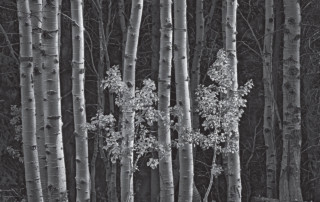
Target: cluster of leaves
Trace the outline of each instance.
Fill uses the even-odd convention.
[[[120,108],[121,112],[135,112],[135,129],[134,140],[135,142],[133,150],[137,156],[135,162],[134,168],[137,169],[136,165],[139,159],[146,154],[153,151],[158,148],[156,139],[152,131],[154,123],[158,121],[159,112],[155,107],[158,99],[154,82],[149,79],[143,80],[143,87],[135,89],[135,96],[128,99],[124,99],[130,96],[125,96],[130,90],[124,82],[122,81],[120,72],[118,66],[114,66],[107,71],[107,75],[105,79],[102,83],[103,87],[108,89],[110,92],[115,94],[115,104]],[[95,117],[92,118],[90,123],[86,124],[89,131],[96,132],[102,129],[105,140],[105,144],[104,149],[110,151],[112,161],[115,162],[116,160],[121,158],[121,153],[124,152],[125,148],[121,148],[122,135],[120,131],[116,131],[115,124],[117,121],[112,114],[105,115],[100,111],[98,111]],[[154,169],[158,164],[158,159],[150,158],[147,164]]]
[[[239,139],[238,124],[243,113],[243,108],[246,107],[246,99],[244,98],[250,91],[253,86],[252,80],[248,81],[245,85],[238,88],[234,86],[233,77],[234,74],[230,66],[230,62],[226,52],[220,49],[217,55],[217,59],[209,69],[207,73],[213,84],[206,86],[200,85],[197,92],[198,110],[199,113],[204,120],[202,125],[205,130],[209,132],[209,136],[202,136],[201,143],[202,147],[207,148],[212,148],[215,144],[218,153],[220,152],[225,153],[238,151],[238,146],[234,143]],[[228,146],[222,147],[221,144],[226,142]]]
[[[190,129],[182,128],[177,121],[169,120],[166,124],[170,125],[173,130],[180,130],[180,140],[172,140],[172,146],[180,147],[187,143],[191,143],[199,145],[204,149],[214,148],[217,153],[224,153],[235,152],[239,149],[235,141],[239,139],[238,124],[243,113],[243,109],[246,105],[246,99],[243,98],[250,92],[250,89],[254,86],[251,80],[241,87],[234,86],[233,78],[233,74],[227,54],[221,50],[217,53],[217,59],[209,69],[207,73],[213,83],[208,86],[200,85],[196,93],[198,105],[198,112],[204,120],[202,125],[208,133],[207,135],[201,134],[199,130],[194,132]],[[135,97],[130,97],[130,88],[122,81],[118,65],[107,71],[107,76],[102,84],[104,88],[108,88],[110,92],[115,93],[115,102],[122,112],[135,112],[135,143],[133,149],[137,157],[136,158],[134,168],[136,169],[137,161],[144,155],[153,151],[164,152],[163,145],[160,145],[153,134],[152,127],[162,115],[155,107],[158,101],[155,84],[152,80],[148,79],[144,80],[142,88],[135,88]],[[127,148],[121,148],[122,135],[120,131],[115,131],[115,126],[116,120],[112,114],[108,115],[104,115],[100,110],[97,115],[91,119],[91,123],[87,126],[89,130],[94,132],[100,130],[104,130],[106,146],[104,148],[111,151],[113,162],[117,159],[121,158],[121,154]],[[174,117],[182,117],[182,110],[177,106],[170,108],[170,114]],[[158,165],[159,159],[150,158],[147,165],[154,168]],[[221,174],[222,168],[214,163],[213,167],[215,175]]]
[[[22,141],[22,128],[21,111],[21,107],[15,106],[17,105],[12,105],[10,109],[11,110],[10,113],[11,116],[10,123],[14,128],[15,132],[14,140],[19,144],[17,145],[21,145]],[[19,162],[23,163],[23,158],[22,151],[21,147],[17,148],[14,147],[16,146],[8,145],[6,151],[7,149],[8,154],[14,159],[18,159],[19,161]]]

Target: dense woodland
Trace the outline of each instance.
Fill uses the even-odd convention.
[[[79,0],[0,0],[0,201],[59,201],[184,202],[198,201],[237,202],[244,201],[263,202],[320,201],[320,78],[319,73],[320,25],[320,1],[315,0]]]

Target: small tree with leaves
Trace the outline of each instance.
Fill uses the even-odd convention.
[[[213,83],[207,86],[200,85],[196,94],[199,108],[198,111],[202,118],[204,118],[203,126],[208,135],[202,135],[198,133],[193,134],[194,138],[193,138],[202,148],[207,149],[212,148],[214,152],[213,156],[211,174],[210,183],[204,198],[204,201],[206,202],[213,182],[213,177],[219,174],[222,170],[221,166],[218,166],[215,161],[217,154],[238,152],[239,149],[236,143],[237,138],[234,134],[235,130],[233,126],[238,124],[243,113],[243,109],[246,105],[246,99],[244,98],[250,91],[253,86],[253,84],[251,80],[247,82],[244,86],[239,87],[236,91],[232,89],[232,70],[230,67],[230,63],[229,59],[224,51],[220,50],[217,55],[217,59],[209,69],[207,74]]]

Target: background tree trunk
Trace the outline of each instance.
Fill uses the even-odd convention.
[[[66,176],[65,169],[64,155],[63,151],[62,132],[61,107],[60,85],[59,70],[59,54],[58,31],[58,16],[59,4],[58,0],[45,0],[43,6],[43,32],[42,36],[43,52],[43,81],[44,107],[44,114],[46,141],[46,154],[48,169],[48,192],[50,201],[62,200],[67,200]]]
[[[238,4],[237,0],[227,0],[226,21],[225,27],[226,35],[226,51],[228,56],[230,60],[230,66],[232,70],[233,75],[232,86],[232,91],[234,92],[238,90],[237,71],[237,65],[238,61],[237,61],[236,38],[236,17]],[[242,189],[241,185],[240,162],[240,158],[239,151],[235,151],[237,152],[229,153],[228,156],[228,202],[241,202],[241,189]],[[240,138],[239,134],[238,123],[234,123],[233,128],[233,133],[229,140],[229,144],[234,144],[233,146],[239,149],[239,138]]]
[[[32,48],[32,29],[30,16],[30,12],[29,1],[25,0],[17,0],[17,6],[19,22],[20,46],[20,74],[21,96],[21,109],[22,113],[21,117],[22,121],[22,135],[23,149],[25,172],[25,176],[27,191],[27,195],[28,201],[43,201],[42,189],[41,186],[37,146],[36,133],[35,98],[34,92],[33,73],[34,68],[32,61],[33,61]]]
[[[124,98],[127,102],[122,109],[122,134],[123,138],[122,143],[121,173],[120,175],[121,185],[121,202],[134,202],[133,189],[133,156],[134,134],[134,120],[135,112],[130,105],[130,101],[134,98],[135,94],[135,76],[136,62],[138,43],[139,36],[139,32],[141,21],[143,6],[143,0],[133,0],[131,10],[130,23],[128,26],[127,40],[126,44],[125,53],[124,65],[123,82],[127,85],[129,93],[125,93]]]
[[[45,145],[44,122],[43,102],[42,95],[42,67],[41,44],[42,38],[41,40],[42,28],[42,0],[36,0],[30,2],[31,17],[32,29],[32,42],[33,48],[32,48],[34,71],[34,89],[36,109],[36,132],[37,140],[38,152],[40,171],[41,183],[44,201],[48,201],[47,180],[47,166],[45,150]]]
[[[179,189],[179,202],[184,202],[188,201],[191,202],[193,197],[193,184],[194,186],[193,178],[194,172],[193,163],[193,159],[192,144],[186,143],[184,142],[183,137],[186,133],[186,132],[191,130],[191,117],[189,83],[187,53],[187,29],[186,6],[186,0],[174,0],[174,64],[175,70],[176,92],[177,107],[181,108],[182,113],[179,119],[179,142],[183,144],[179,149],[180,172]]]
[[[82,0],[71,0],[71,13],[72,19],[74,23],[72,26],[73,52],[72,66],[73,68],[72,78],[73,82],[72,86],[73,102],[74,123],[75,127],[76,151],[76,179],[77,201],[90,201],[90,176],[89,171],[88,148],[88,138],[87,129],[85,128],[86,120],[86,110],[84,92],[85,69],[84,64],[84,38],[83,15],[83,4]]]
[[[266,148],[266,171],[267,198],[277,198],[277,188],[276,169],[277,165],[276,158],[275,132],[275,105],[276,105],[274,96],[273,79],[272,59],[273,49],[274,19],[273,4],[273,0],[265,0],[265,34],[264,38],[263,61],[263,71],[264,93],[264,123],[263,128],[264,137]]]
[[[285,25],[284,38],[283,61],[283,148],[279,186],[280,200],[281,202],[298,201],[302,201],[302,196],[300,184],[300,163],[301,155],[300,151],[301,147],[301,121],[300,86],[300,38],[301,30],[300,25],[301,21],[300,6],[298,1],[284,0]]]

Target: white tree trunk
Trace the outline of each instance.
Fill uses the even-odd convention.
[[[176,93],[176,98],[177,106],[181,108],[182,114],[179,118],[179,142],[184,144],[179,149],[180,172],[179,187],[179,202],[191,202],[193,197],[193,178],[194,174],[192,144],[186,143],[183,139],[184,134],[185,136],[186,131],[191,130],[191,120],[190,97],[189,87],[188,64],[187,60],[188,56],[187,49],[187,20],[186,16],[187,12],[186,6],[186,0],[174,0],[174,63],[175,71]]]
[[[32,45],[32,29],[30,15],[30,9],[28,0],[17,0],[17,6],[19,22],[20,46],[20,76],[21,94],[22,126],[22,136],[24,160],[25,172],[25,178],[26,182],[27,194],[28,201],[43,201],[42,189],[41,186],[39,166],[38,156],[38,152],[36,136],[36,127],[35,104],[33,72],[34,68],[33,64]]]
[[[85,72],[84,61],[84,37],[83,14],[83,0],[71,0],[71,11],[72,19],[74,23],[72,26],[73,55],[72,66],[72,81],[73,107],[74,119],[76,146],[76,179],[77,201],[90,201],[90,176],[89,172],[88,149],[88,137],[87,130],[85,126],[86,122],[86,111],[84,89]]]
[[[62,134],[61,101],[59,69],[59,43],[58,36],[59,0],[43,0],[43,32],[42,36],[43,58],[43,70],[42,77],[43,91],[45,132],[46,138],[46,151],[48,179],[48,192],[50,201],[67,201],[66,175],[63,149]]]
[[[122,108],[123,117],[122,120],[122,134],[123,138],[122,143],[121,174],[120,172],[121,190],[121,202],[134,202],[133,187],[133,156],[134,134],[134,120],[135,114],[134,110],[130,104],[135,95],[135,74],[137,51],[138,45],[139,31],[141,22],[143,6],[143,0],[132,0],[131,14],[128,29],[126,46],[125,50],[124,67],[123,81],[127,86],[130,91],[123,96],[127,102]]]
[[[232,91],[238,91],[237,70],[237,63],[236,38],[236,19],[237,9],[238,5],[237,0],[227,0],[226,7],[227,5],[226,16],[226,22],[225,26],[226,36],[226,51],[230,60],[230,67],[232,68],[233,78],[232,87]],[[241,202],[241,185],[240,164],[240,160],[239,151],[228,154],[228,202]],[[233,133],[229,140],[229,144],[233,144],[233,146],[239,149],[239,134],[238,123],[233,124]]]

